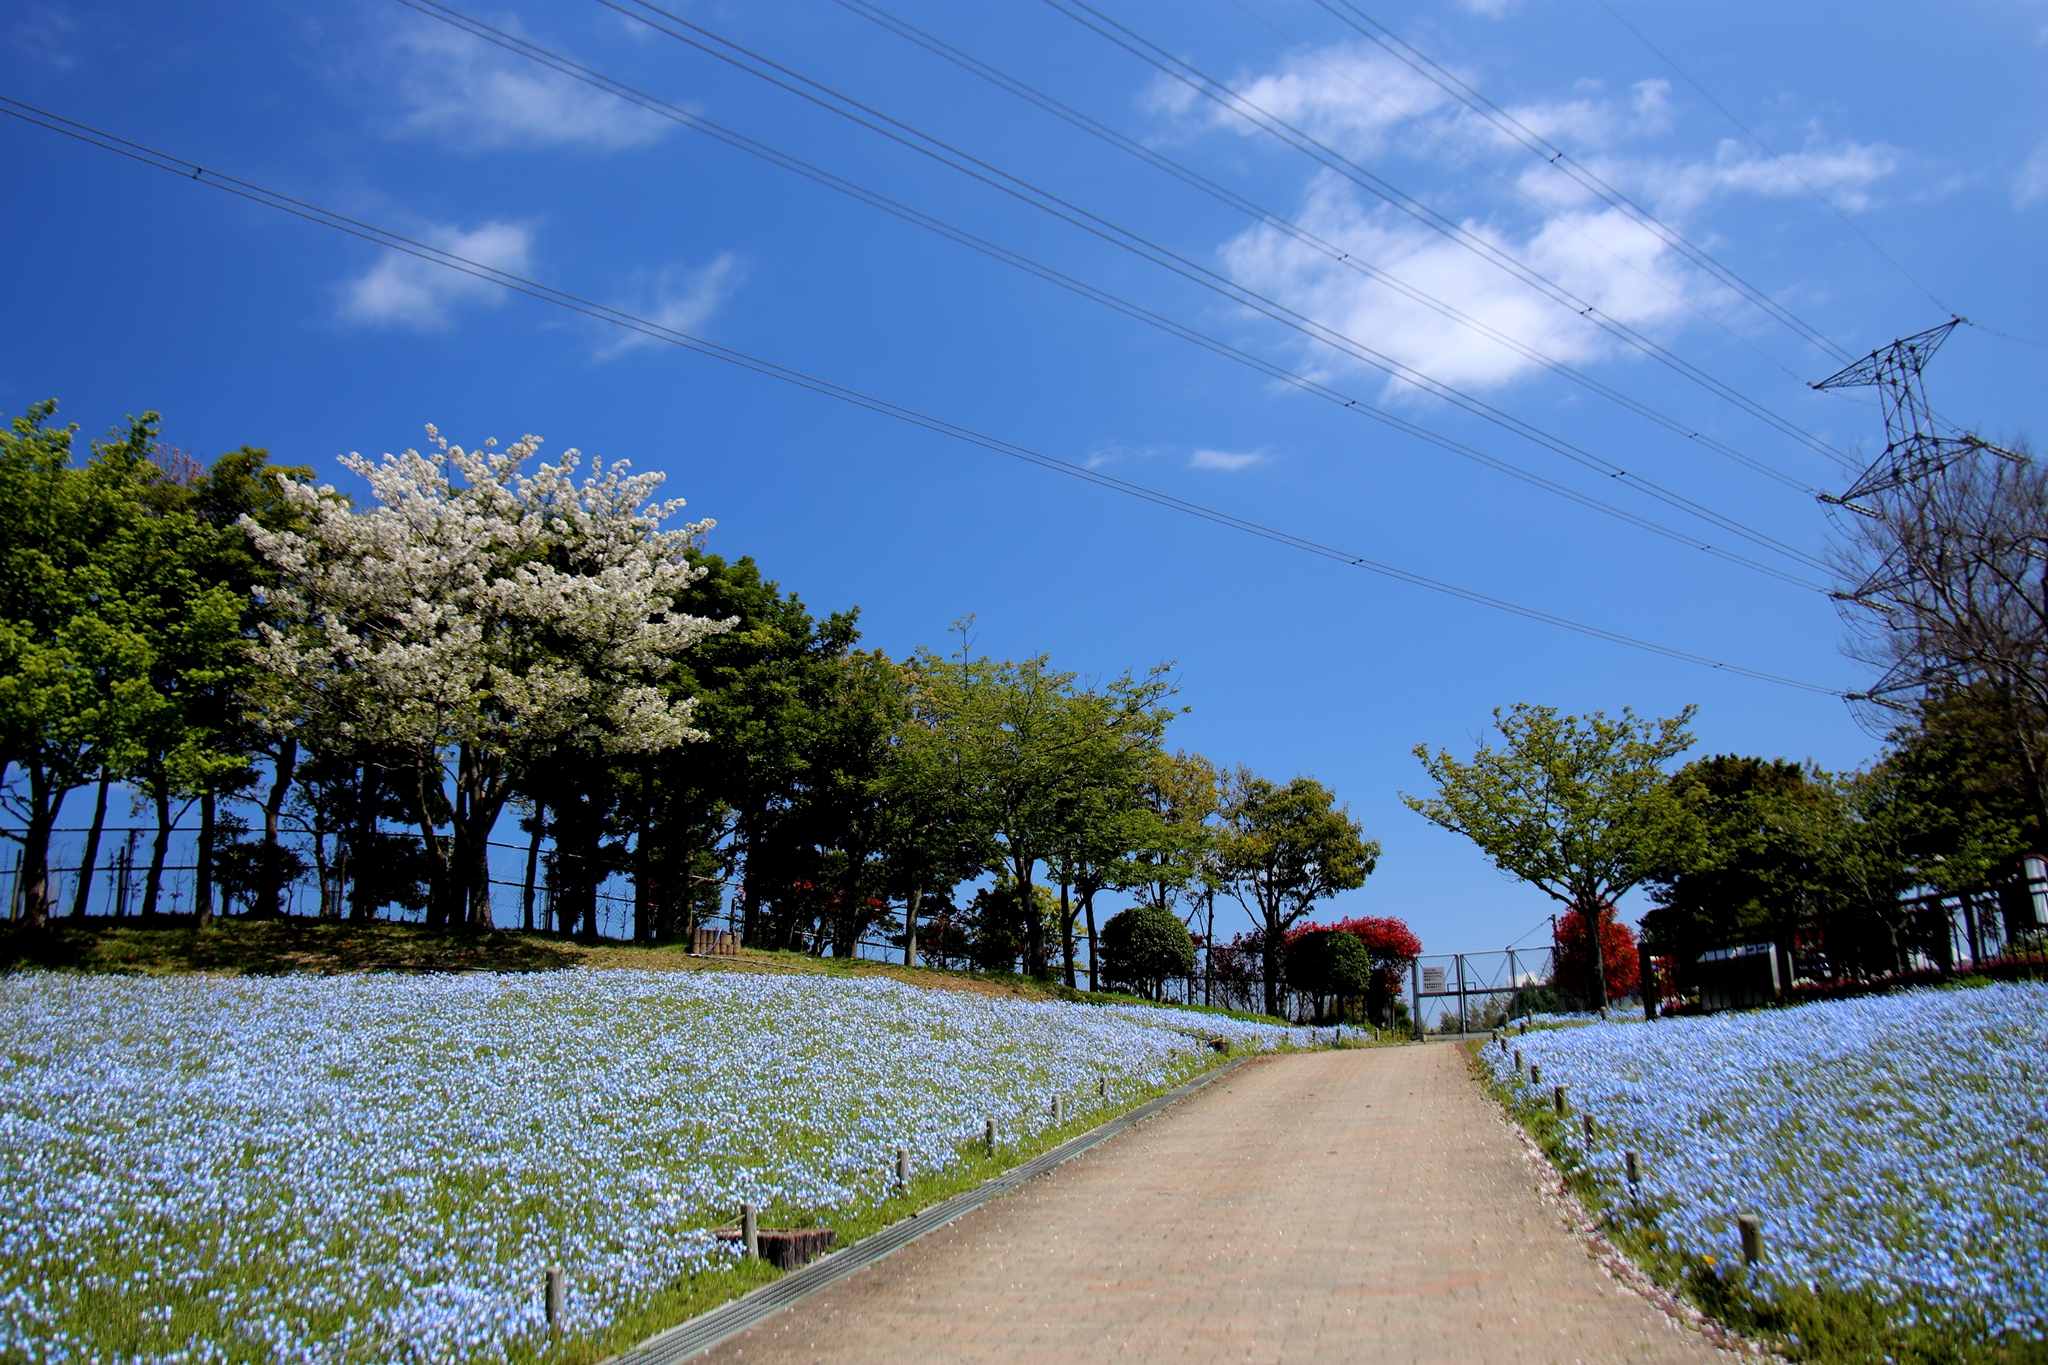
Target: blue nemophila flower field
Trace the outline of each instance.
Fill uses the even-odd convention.
[[[1766,1012],[1539,1030],[1481,1050],[1495,1077],[1532,1100],[1547,1100],[1554,1084],[1566,1084],[1571,1105],[1594,1116],[1597,1136],[1584,1158],[1626,1205],[1622,1152],[1633,1147],[1641,1162],[1640,1202],[1678,1249],[1740,1266],[1737,1215],[1754,1212],[1764,1219],[1767,1261],[1754,1275],[1761,1291],[1797,1282],[1871,1291],[1888,1300],[1964,1313],[1993,1330],[2038,1334],[2048,1327],[2048,985],[2020,984],[1893,995]],[[1541,1095],[1515,1073],[1513,1049],[1542,1068]],[[1573,1145],[1585,1142],[1574,1117]]]
[[[544,1331],[540,1275],[549,1262],[568,1268],[570,1330],[602,1330],[635,1297],[733,1254],[711,1234],[745,1202],[830,1210],[885,1195],[897,1145],[923,1170],[949,1163],[990,1117],[1010,1136],[1043,1130],[1055,1092],[1083,1110],[1106,1077],[1113,1101],[1199,1070],[1208,1036],[1266,1049],[1288,1040],[1287,1029],[1161,1009],[1027,1002],[828,978],[581,971],[520,976],[171,979],[13,975],[0,982],[0,1357],[32,1361],[488,1361]]]

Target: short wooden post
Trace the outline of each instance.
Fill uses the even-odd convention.
[[[1108,1098],[1108,1082],[1106,1076],[1099,1076],[1097,1084],[1097,1091],[1098,1099],[1106,1102]]]
[[[1054,1127],[1062,1126],[1064,1120],[1064,1097],[1060,1095],[1054,1095],[1051,1107]]]
[[[1594,1123],[1590,1112],[1582,1112],[1582,1126],[1585,1144],[1590,1148],[1595,1142]]]
[[[1516,1048],[1513,1053],[1516,1074],[1519,1079],[1524,1069],[1524,1063],[1522,1051]]]
[[[1764,1256],[1761,1216],[1752,1214],[1738,1216],[1737,1221],[1743,1257],[1746,1264],[1754,1265],[1763,1262]]]
[[[545,1312],[546,1320],[550,1326],[561,1326],[565,1315],[566,1292],[564,1267],[558,1265],[549,1265],[545,1271]]]
[[[1555,1085],[1553,1089],[1553,1101],[1556,1114],[1561,1117],[1567,1115],[1568,1107],[1566,1087],[1562,1085]]]
[[[1632,1188],[1639,1184],[1640,1174],[1637,1155],[1635,1151],[1631,1149],[1624,1152],[1624,1169],[1627,1182]]]
[[[1541,1081],[1541,1075],[1540,1064],[1531,1063],[1530,1068],[1530,1079],[1532,1085],[1540,1085]]]
[[[907,1189],[910,1168],[909,1155],[906,1148],[900,1146],[895,1149],[895,1188],[899,1191]]]
[[[985,1121],[985,1141],[986,1155],[993,1157],[996,1151],[997,1139],[996,1123],[992,1118]]]
[[[758,1209],[756,1205],[749,1203],[742,1205],[742,1250],[747,1257],[759,1257],[758,1227]]]

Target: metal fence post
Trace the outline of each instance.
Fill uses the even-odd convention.
[[[1420,1007],[1420,968],[1418,959],[1411,962],[1411,1018],[1416,1037],[1420,1040],[1426,1037]]]
[[[1461,953],[1456,955],[1454,960],[1457,980],[1459,1032],[1461,1036],[1467,1031],[1467,1013],[1465,955]]]

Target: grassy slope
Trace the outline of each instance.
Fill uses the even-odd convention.
[[[247,975],[473,971],[520,972],[586,968],[822,975],[855,979],[883,977],[922,987],[1025,999],[1059,999],[1087,1003],[1151,1004],[1131,995],[1076,990],[1012,973],[955,972],[856,959],[817,958],[803,953],[747,950],[730,957],[695,957],[680,946],[647,946],[617,943],[586,944],[565,936],[540,933],[431,930],[419,925],[295,919],[253,920],[221,919],[203,933],[167,918],[162,928],[135,921],[59,920],[40,933],[0,924],[0,970],[31,969],[145,975]],[[1262,1022],[1282,1023],[1260,1016],[1197,1006],[1172,1007]]]
[[[1549,1105],[1516,1096],[1495,1083],[1478,1059],[1476,1042],[1466,1044],[1476,1080],[1535,1139],[1583,1207],[1594,1217],[1607,1239],[1661,1285],[1741,1335],[1762,1342],[1789,1360],[1835,1365],[2048,1365],[2048,1343],[2013,1337],[1987,1340],[1982,1332],[1932,1314],[1915,1323],[1910,1304],[1886,1304],[1867,1291],[1792,1288],[1776,1303],[1751,1292],[1736,1275],[1724,1277],[1714,1258],[1675,1249],[1621,1187],[1582,1166],[1566,1129],[1576,1118],[1560,1118]]]
[[[889,978],[921,987],[1023,999],[1061,999],[1091,1003],[1151,1003],[1111,993],[1078,991],[1016,975],[952,972],[857,960],[822,959],[789,952],[744,952],[732,957],[699,958],[678,947],[590,944],[546,934],[449,932],[393,923],[358,924],[287,919],[266,921],[221,920],[202,934],[185,924],[150,927],[101,921],[61,922],[38,934],[0,925],[0,969],[36,968],[86,973],[243,975],[248,974],[475,971],[518,972],[585,968],[821,975],[843,979]],[[976,1144],[961,1148],[960,1160],[942,1171],[917,1175],[906,1192],[873,1205],[834,1211],[830,1218],[843,1246],[1005,1171],[1153,1096],[1148,1092],[1100,1109],[1077,1112],[1065,1126],[987,1153]],[[780,1276],[773,1268],[756,1261],[681,1279],[623,1316],[609,1331],[593,1337],[561,1341],[539,1358],[515,1351],[515,1358],[578,1365],[603,1358]],[[794,1208],[764,1209],[764,1226],[816,1226],[820,1212]]]

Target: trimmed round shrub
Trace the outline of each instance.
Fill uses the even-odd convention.
[[[1323,999],[1364,1000],[1371,989],[1373,969],[1370,954],[1357,935],[1343,930],[1315,929],[1298,935],[1287,946],[1284,967],[1289,986],[1321,1003]]]
[[[1149,999],[1157,999],[1164,981],[1193,972],[1196,954],[1193,941],[1182,922],[1169,911],[1153,905],[1137,905],[1117,914],[1102,928],[1100,947],[1106,983],[1126,988]]]

